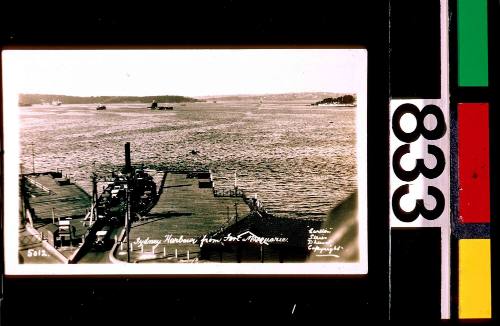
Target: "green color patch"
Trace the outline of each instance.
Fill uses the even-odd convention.
[[[488,86],[488,44],[487,21],[487,0],[458,0],[458,82],[459,86]]]

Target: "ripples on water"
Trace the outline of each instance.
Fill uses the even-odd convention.
[[[184,106],[176,105],[174,111],[151,111],[146,109],[146,104],[108,105],[106,111],[96,111],[94,106],[82,105],[65,105],[58,107],[24,107],[19,109],[21,113],[21,128],[22,163],[25,171],[31,172],[32,160],[30,142],[35,144],[35,164],[37,172],[50,171],[60,169],[90,193],[91,189],[90,176],[93,166],[102,174],[109,173],[115,166],[124,164],[124,142],[131,142],[132,164],[154,167],[160,166],[209,168],[213,170],[216,188],[231,188],[234,184],[234,172],[237,171],[238,186],[250,195],[257,194],[267,209],[276,214],[292,217],[323,216],[356,189],[356,157],[355,108],[312,107],[296,102],[255,103],[241,102],[223,103],[197,103]],[[191,155],[191,149],[199,150],[199,155]]]

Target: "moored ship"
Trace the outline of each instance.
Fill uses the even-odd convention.
[[[155,99],[150,106],[149,105],[148,109],[153,110],[162,110],[160,111],[167,110],[172,110],[174,109],[173,106],[162,106],[158,105],[158,104]]]

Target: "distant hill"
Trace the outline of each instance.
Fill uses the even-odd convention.
[[[228,95],[208,96],[198,97],[199,99],[203,99],[209,101],[255,101],[257,102],[261,101],[265,102],[280,101],[306,101],[313,102],[321,100],[329,97],[334,98],[347,94],[345,93],[315,92],[302,92],[300,93],[288,93],[272,94],[250,95]]]
[[[200,102],[200,100],[193,98],[181,96],[171,95],[145,96],[140,97],[138,96],[97,96],[85,97],[61,95],[41,94],[19,94],[19,106],[27,106],[35,104],[50,103],[54,101],[60,101],[64,104],[82,104],[105,103],[149,103],[155,100],[159,103],[169,103],[192,102]]]

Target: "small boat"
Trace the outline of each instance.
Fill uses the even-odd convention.
[[[50,103],[54,106],[59,106],[63,103],[59,100],[54,100]]]
[[[96,110],[106,110],[106,106],[102,104],[99,104],[96,108]]]
[[[193,155],[197,155],[199,152],[199,151],[194,149],[192,150],[191,151],[192,156]]]

